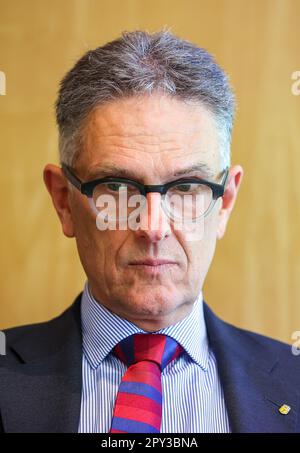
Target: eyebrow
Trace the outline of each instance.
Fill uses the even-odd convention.
[[[184,169],[180,170],[174,172],[174,176],[183,176],[191,173],[198,172],[205,176],[206,177],[213,178],[214,174],[214,173],[210,167],[205,163],[196,163]]]
[[[106,165],[99,166],[93,168],[88,171],[88,180],[105,177],[123,177],[129,179],[140,179],[139,175],[133,170],[129,169],[113,164],[104,164]],[[176,170],[169,176],[173,177],[181,176],[185,176],[191,173],[200,173],[202,177],[213,179],[214,173],[210,167],[204,162],[200,162],[192,165],[186,168]]]

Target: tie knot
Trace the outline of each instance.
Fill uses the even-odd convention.
[[[162,371],[166,366],[169,363],[179,356],[183,351],[183,349],[175,340],[168,336],[160,334],[134,334],[121,341],[114,349],[113,351],[116,356],[128,366],[141,361],[151,361],[157,363],[160,367]]]

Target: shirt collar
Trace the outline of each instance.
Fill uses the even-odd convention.
[[[81,317],[83,341],[83,351],[91,367],[95,370],[118,343],[130,335],[137,333],[147,333],[134,324],[118,316],[110,311],[95,299],[91,293],[89,287],[88,282],[86,282],[82,296],[81,307]],[[167,327],[156,332],[170,336],[180,344],[193,361],[206,371],[208,366],[209,349],[205,322],[203,312],[203,302],[202,293],[200,293],[194,304],[191,312],[187,317],[175,324]]]

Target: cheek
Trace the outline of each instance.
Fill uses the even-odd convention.
[[[95,265],[99,257],[103,257],[103,251],[104,251],[106,242],[105,237],[105,233],[98,230],[96,224],[96,218],[91,209],[87,199],[81,199],[74,202],[72,215],[74,223],[74,229],[77,246],[81,261],[85,261],[85,265]]]
[[[78,253],[82,264],[88,277],[93,281],[97,281],[101,280],[103,285],[103,290],[111,287],[112,285],[117,286],[121,276],[119,262],[119,252],[125,239],[117,232],[105,232],[97,230],[94,225],[91,231],[87,230],[83,231],[83,235],[76,237]]]
[[[208,217],[204,219],[202,224],[196,230],[188,231],[179,231],[176,233],[177,239],[180,243],[186,255],[190,272],[196,272],[200,269],[206,269],[210,263],[214,253],[216,242],[218,223],[218,219],[217,210],[213,210]]]

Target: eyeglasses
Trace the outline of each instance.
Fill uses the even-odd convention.
[[[62,169],[64,174],[71,184],[77,188],[81,193],[87,196],[92,207],[96,213],[101,213],[103,207],[109,205],[109,209],[104,212],[110,220],[127,220],[136,210],[137,204],[139,204],[139,208],[143,208],[146,202],[146,195],[149,193],[160,193],[162,198],[162,206],[164,211],[169,218],[174,221],[182,221],[193,222],[209,214],[218,198],[223,196],[228,178],[229,168],[225,169],[220,183],[216,183],[199,178],[185,178],[159,185],[144,185],[136,181],[124,178],[108,177],[98,179],[86,182],[82,182],[68,165],[62,163]]]

